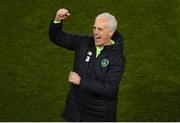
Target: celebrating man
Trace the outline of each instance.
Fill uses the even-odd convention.
[[[68,121],[116,121],[116,117],[117,103],[118,97],[119,83],[122,77],[124,71],[125,65],[125,61],[123,53],[123,42],[122,37],[117,30],[116,32],[117,22],[114,16],[108,13],[103,13],[97,16],[94,23],[93,28],[93,36],[81,35],[76,35],[64,32],[62,31],[63,26],[63,22],[70,14],[67,9],[62,8],[57,11],[55,19],[51,22],[50,26],[49,35],[50,40],[61,47],[74,51],[75,53],[74,65],[72,70],[69,75],[68,82],[72,84],[70,84],[70,89],[68,94],[66,103],[65,108],[62,114],[63,118]]]

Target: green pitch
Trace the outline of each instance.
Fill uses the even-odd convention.
[[[63,121],[60,116],[63,109],[69,85],[67,81],[68,74],[72,68],[74,53],[64,49],[60,48],[49,41],[48,36],[48,31],[50,20],[53,19],[58,9],[64,7],[70,10],[71,16],[64,22],[64,30],[72,33],[91,34],[93,22],[96,15],[106,11],[116,16],[118,23],[118,29],[122,34],[124,38],[124,51],[126,58],[126,67],[124,75],[120,85],[118,108],[117,116],[119,121],[180,121],[180,44],[180,0],[102,0],[104,1],[96,0],[57,0],[24,0],[18,1],[6,0],[1,2],[0,7],[0,121]]]

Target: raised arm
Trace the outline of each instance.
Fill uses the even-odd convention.
[[[87,40],[88,36],[78,35],[76,35],[68,33],[63,32],[62,27],[63,29],[63,23],[62,21],[66,19],[66,18],[71,15],[70,14],[68,10],[66,9],[59,9],[56,14],[56,15],[55,19],[51,22],[49,30],[49,39],[56,44],[64,48],[71,50],[76,50],[81,47],[83,43],[87,43]]]

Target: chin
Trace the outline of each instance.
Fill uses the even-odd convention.
[[[95,43],[96,46],[101,47],[103,45]]]
[[[100,45],[99,42],[95,41],[95,45]]]
[[[102,44],[99,42],[101,41],[96,41],[95,39],[95,44],[98,45]]]

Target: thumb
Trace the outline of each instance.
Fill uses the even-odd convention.
[[[65,15],[70,16],[70,13],[69,12]]]

